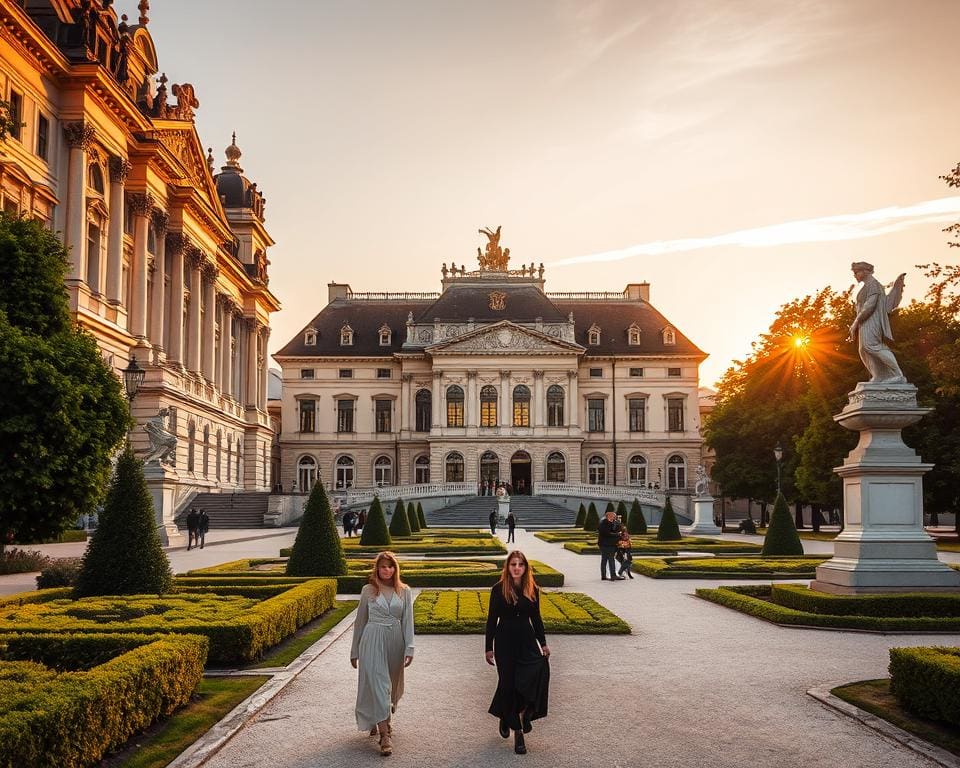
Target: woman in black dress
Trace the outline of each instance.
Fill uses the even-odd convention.
[[[532,721],[547,716],[549,680],[549,650],[540,613],[539,592],[526,557],[519,551],[513,551],[507,557],[500,580],[491,590],[486,628],[485,658],[488,664],[497,666],[498,686],[488,712],[499,719],[499,734],[507,739],[511,729],[514,733],[514,749],[517,754],[526,754],[524,735],[532,729]]]

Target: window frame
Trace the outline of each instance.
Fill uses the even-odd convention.
[[[686,457],[680,454],[673,454],[668,457],[666,462],[667,472],[667,490],[683,490],[687,488],[687,464]]]
[[[490,428],[498,426],[498,408],[499,394],[495,386],[491,385],[484,385],[481,389],[479,395],[479,404],[480,408],[479,419],[479,426],[482,428]]]
[[[607,463],[605,456],[594,454],[587,459],[587,484],[592,485],[606,485]]]
[[[432,428],[432,390],[425,388],[419,388],[415,395],[415,432],[422,433],[429,433]],[[425,398],[420,397],[421,393],[427,393]]]
[[[446,483],[464,482],[465,474],[465,464],[463,456],[459,451],[452,451],[444,457],[444,477]],[[451,478],[451,467],[459,467],[459,472],[454,474],[458,476]]]
[[[523,384],[519,384],[514,387],[512,394],[513,406],[513,427],[530,427],[530,407],[532,395],[530,388]],[[520,395],[518,400],[518,390]]]
[[[644,395],[627,395],[627,411],[628,431],[634,433],[642,433],[647,431],[646,424],[646,417],[647,397]],[[635,407],[635,403],[639,403],[639,407]],[[638,415],[638,418],[634,418]]]
[[[376,378],[381,379],[392,379],[392,368],[376,368]]]
[[[338,379],[353,379],[353,368],[342,369],[342,368],[338,370]]]
[[[35,148],[35,152],[36,156],[49,164],[50,141],[51,133],[51,120],[42,111],[38,110],[37,129]]]
[[[337,434],[351,434],[356,432],[356,420],[355,416],[356,408],[356,400],[352,398],[336,398],[336,405],[337,419],[336,430]],[[349,404],[349,408],[345,408],[345,404]]]
[[[640,378],[644,377],[644,367],[630,367],[629,370],[629,377]]]
[[[566,483],[566,458],[561,451],[552,451],[547,456],[545,460],[545,480],[548,482],[553,482]],[[558,465],[560,469],[558,478],[555,469]],[[555,457],[559,457],[559,462],[555,461],[551,461]]]
[[[605,398],[599,397],[587,397],[587,431],[593,433],[602,433],[606,431],[605,426]],[[599,404],[599,410],[597,410],[597,404]]]
[[[393,432],[392,427],[392,420],[393,400],[386,398],[376,398],[374,401],[374,419],[375,433],[380,434],[389,434]]]
[[[340,334],[340,346],[354,346],[354,332],[352,328],[349,324],[346,324],[341,327]]]
[[[445,401],[447,418],[446,423],[448,428],[463,428],[465,425],[465,396],[463,388],[455,384],[451,384],[446,388],[445,395]],[[455,390],[459,393],[454,399],[451,399],[451,393]]]
[[[300,368],[300,380],[314,380],[316,377],[316,370],[312,368]]]
[[[315,433],[317,425],[317,414],[318,406],[316,398],[297,398],[298,424],[300,433]],[[309,411],[312,415],[309,419],[305,416]],[[304,408],[305,404],[309,404],[309,409]],[[309,420],[309,424],[304,423]]]
[[[394,481],[393,462],[391,458],[385,454],[381,454],[374,459],[373,468],[374,485],[377,487],[391,486],[395,484]]]
[[[347,454],[344,454],[336,458],[334,465],[334,470],[335,488],[345,490],[351,488],[355,484],[356,476],[356,462],[352,456]]]
[[[430,456],[427,454],[422,454],[414,460],[414,480],[415,484],[430,484]],[[423,475],[425,470],[425,478]]]
[[[23,113],[24,101],[24,94],[11,86],[8,102],[9,106],[10,127],[8,133],[10,137],[22,142],[23,129],[24,125]]]
[[[546,390],[547,427],[561,427],[565,426],[565,407],[566,393],[563,387],[558,384],[552,384]],[[553,391],[553,396],[551,400],[551,391]],[[555,395],[559,391],[559,398]]]
[[[628,485],[640,487],[646,487],[648,481],[649,471],[648,473],[649,463],[644,455],[640,454],[633,454],[628,458],[627,465],[627,475]],[[639,475],[638,471],[635,478],[635,470],[642,468],[642,479]]]
[[[665,397],[666,417],[666,431],[682,433],[686,431],[685,426],[685,413],[686,397],[678,395],[669,395]],[[674,414],[678,416],[675,422],[673,418]]]

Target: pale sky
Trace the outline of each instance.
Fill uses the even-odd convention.
[[[328,281],[347,282],[357,291],[439,291],[441,262],[475,266],[480,227],[503,227],[501,245],[511,248],[512,264],[546,263],[547,291],[620,290],[629,282],[650,281],[652,303],[710,356],[701,368],[701,384],[712,385],[768,326],[778,306],[829,285],[842,291],[852,284],[851,261],[871,261],[883,283],[907,271],[906,300],[923,295],[925,282],[914,264],[954,259],[941,228],[960,214],[953,192],[937,178],[960,161],[960,100],[955,98],[960,49],[953,40],[960,21],[960,4],[954,0],[596,0],[588,1],[498,0],[153,0],[150,24],[161,66],[172,82],[192,82],[198,97],[197,130],[220,164],[231,132],[236,130],[245,172],[267,196],[267,227],[278,244],[271,250],[270,286],[284,306],[272,319],[271,352],[281,348],[325,305]],[[137,16],[134,0],[117,0],[116,10]]]

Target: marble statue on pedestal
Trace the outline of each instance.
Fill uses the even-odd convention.
[[[151,417],[142,428],[147,432],[150,442],[150,446],[143,458],[145,464],[154,463],[172,465],[177,445],[177,437],[167,429],[166,424],[170,409],[162,408],[157,415]]]

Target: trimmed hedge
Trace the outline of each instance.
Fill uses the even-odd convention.
[[[723,554],[759,554],[761,549],[760,545],[744,542],[727,541],[686,537],[676,541],[661,542],[648,535],[644,537],[632,537],[632,550],[634,555],[675,555],[681,552],[697,552]],[[598,555],[599,551],[596,541],[580,540],[566,541],[563,545],[566,550],[584,555]]]
[[[854,596],[836,595],[816,591],[800,585],[775,585],[772,589],[771,598],[774,602],[785,607],[816,614],[843,616],[907,617],[950,617],[960,619],[960,594],[940,593],[905,593],[858,595]]]
[[[96,764],[108,750],[118,747],[160,717],[168,715],[187,702],[202,677],[207,649],[207,638],[190,635],[113,635],[17,634],[0,636],[0,741],[0,767],[5,768],[28,766],[54,766],[72,768]],[[29,684],[18,687],[5,678],[3,668],[34,672]],[[70,671],[40,673],[51,664]]]
[[[628,532],[632,535],[646,535],[648,532],[647,524],[640,504],[638,499],[634,499],[631,507],[628,526]]]
[[[890,689],[904,707],[919,716],[948,723],[956,727],[960,726],[960,647],[912,647],[912,648],[891,648],[889,669],[891,676]]]
[[[346,565],[340,538],[327,495],[322,483],[316,482],[307,501],[287,565],[287,573],[294,576],[335,577],[346,573]]]
[[[404,502],[400,499],[397,499],[389,527],[389,531],[391,538],[409,538],[412,533]]]
[[[428,528],[424,515],[421,502],[417,502],[416,508],[420,529],[424,530]]]
[[[375,496],[368,511],[366,520],[363,527],[359,543],[364,546],[382,549],[389,548],[392,542],[390,533],[387,527],[385,517],[379,497]]]
[[[764,540],[762,556],[800,556],[804,555],[804,549],[796,529],[793,517],[788,511],[786,502],[782,494],[778,494]]]
[[[586,519],[587,511],[582,501],[579,506],[578,513],[575,520],[574,526],[579,529],[583,529]]]
[[[825,562],[829,558],[812,556],[800,558],[706,558],[702,559],[680,558],[656,559],[638,559],[633,562],[632,570],[650,578],[671,579],[728,579],[732,578],[741,579],[783,579],[814,578],[816,566]]]
[[[680,541],[682,537],[669,495],[667,496],[665,505],[662,512],[661,520],[658,527],[656,536],[658,541],[665,542]]]
[[[419,520],[414,503],[412,501],[407,504],[407,516],[411,533],[419,533],[421,529],[420,530]]]
[[[584,531],[593,532],[598,531],[599,517],[595,504],[590,502],[584,524]]]

